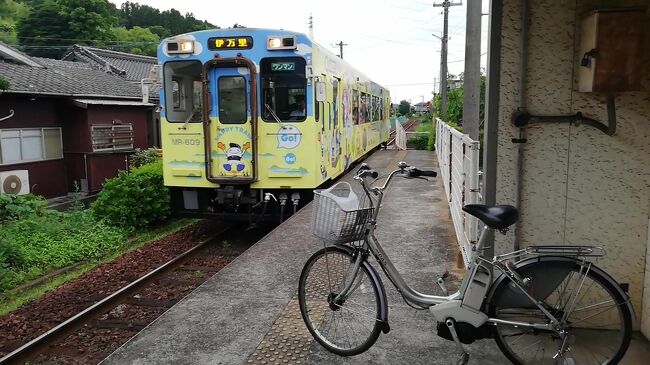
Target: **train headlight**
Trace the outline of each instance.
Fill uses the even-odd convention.
[[[281,47],[282,45],[282,39],[278,37],[272,37],[274,38],[269,38],[268,43],[268,48],[271,49],[276,49]]]
[[[267,38],[267,50],[286,50],[290,49],[293,50],[297,48],[296,40],[296,36],[285,37],[273,36]]]
[[[173,41],[167,42],[167,52],[170,54],[190,54],[194,53],[194,41],[190,40],[182,40],[180,41]]]

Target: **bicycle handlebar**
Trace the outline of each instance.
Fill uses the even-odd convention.
[[[408,177],[437,177],[437,172],[430,170],[421,170],[402,161],[398,165],[398,169],[391,172],[382,187],[375,187],[371,189],[366,184],[363,178],[369,176],[375,179],[380,175],[376,171],[371,168],[367,163],[363,163],[358,170],[355,179],[360,181],[364,188],[365,189],[376,191],[383,191],[387,186],[395,174],[399,173],[402,174],[408,174]]]

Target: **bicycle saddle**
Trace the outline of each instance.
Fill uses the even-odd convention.
[[[515,223],[518,219],[518,210],[514,206],[508,205],[502,205],[490,206],[479,204],[470,204],[463,207],[463,211],[464,211],[478,218],[491,228],[496,229],[504,229]]]

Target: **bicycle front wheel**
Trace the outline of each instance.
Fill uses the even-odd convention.
[[[372,280],[367,267],[362,264],[355,278],[351,289],[346,298],[337,301],[333,300],[344,288],[346,280],[350,275],[354,275],[354,262],[352,254],[346,250],[336,247],[328,247],[318,251],[309,258],[302,271],[299,284],[299,303],[302,316],[307,328],[315,339],[328,350],[342,356],[350,356],[359,354],[370,348],[376,341],[381,331],[380,318],[381,301],[377,284]]]
[[[496,326],[495,339],[502,352],[515,364],[547,364],[551,365],[600,364],[616,364],[621,360],[630,343],[632,324],[632,316],[626,298],[616,286],[617,284],[605,273],[590,263],[584,263],[568,259],[555,258],[550,260],[536,261],[517,269],[520,274],[531,279],[528,288],[529,294],[542,302],[544,308],[561,322],[556,330],[548,330],[530,329],[505,325]],[[543,324],[550,323],[546,315],[507,280],[496,289],[489,317],[512,321]]]

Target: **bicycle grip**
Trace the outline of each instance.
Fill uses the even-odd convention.
[[[430,170],[421,170],[416,168],[412,168],[409,172],[410,177],[418,177],[422,176],[431,177],[436,177],[437,175],[438,174],[434,171]]]
[[[420,176],[435,177],[437,176],[437,173],[435,171],[429,170],[419,170]]]
[[[376,179],[379,175],[377,171],[370,169],[366,169],[368,170],[364,170],[361,174],[362,177],[369,176],[373,178],[374,179]]]

